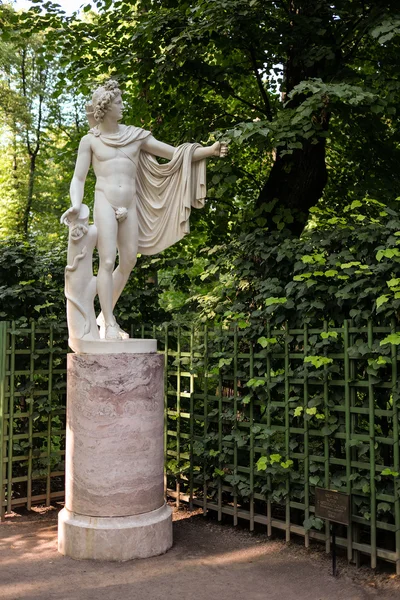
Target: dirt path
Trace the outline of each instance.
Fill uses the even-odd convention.
[[[0,599],[5,600],[162,600],[170,599],[189,600],[317,600],[395,600],[400,598],[400,584],[395,577],[388,575],[376,577],[369,571],[360,571],[342,566],[342,574],[335,580],[330,576],[330,562],[321,551],[307,551],[296,545],[288,546],[277,540],[269,541],[263,536],[257,536],[209,521],[192,513],[179,513],[175,515],[174,530],[174,547],[165,555],[149,559],[119,563],[76,561],[59,555],[56,548],[57,514],[56,510],[28,516],[14,516],[0,526]]]

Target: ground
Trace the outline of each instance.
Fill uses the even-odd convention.
[[[117,563],[78,561],[59,555],[57,551],[57,509],[44,509],[8,517],[0,527],[0,599],[5,600],[162,600],[168,598],[178,598],[182,600],[240,600],[367,600],[371,599],[388,600],[400,599],[400,579],[389,569],[377,574],[365,568],[359,570],[339,558],[339,575],[335,580],[331,574],[331,563],[320,545],[307,550],[298,544],[287,545],[281,540],[268,540],[264,534],[254,534],[206,519],[200,514],[183,509],[174,514],[174,547],[166,554],[155,558]]]

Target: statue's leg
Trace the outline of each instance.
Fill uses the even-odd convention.
[[[114,308],[129,278],[129,276],[137,261],[138,235],[138,227],[136,209],[132,208],[128,210],[127,218],[118,224],[118,229],[117,243],[119,258],[119,264],[113,273],[113,308]],[[102,313],[99,313],[98,322],[102,321],[103,317]]]
[[[128,280],[129,276],[137,261],[138,235],[138,226],[136,209],[133,207],[128,210],[128,214],[126,219],[118,224],[118,231],[117,242],[119,258],[119,264],[113,273],[113,308],[118,300]],[[100,327],[100,333],[105,326],[103,312],[101,312],[97,319],[97,323]],[[130,336],[120,328],[120,334],[123,339]]]
[[[97,290],[106,326],[115,326],[116,323],[113,314],[113,273],[116,257],[116,253],[118,226],[113,209],[102,192],[96,191],[96,197],[94,211],[94,219],[98,233],[98,238],[97,245],[99,256],[99,268],[97,278]]]
[[[117,241],[119,264],[113,275],[113,307],[115,305],[122,292],[137,261],[138,237],[138,225],[136,207],[132,207],[128,211],[127,219],[119,223]]]

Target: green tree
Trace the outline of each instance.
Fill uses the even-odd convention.
[[[1,144],[4,151],[0,159],[0,230],[3,235],[32,235],[43,240],[59,235],[61,230],[58,224],[59,216],[63,211],[68,197],[69,180],[72,174],[74,157],[79,138],[86,130],[79,112],[79,99],[74,99],[64,90],[59,90],[56,86],[61,70],[57,56],[45,50],[43,33],[36,33],[28,37],[15,28],[15,21],[20,16],[9,6],[0,7],[3,31],[0,47],[0,124]]]
[[[4,114],[4,121],[11,134],[13,149],[13,170],[18,172],[18,149],[27,155],[27,177],[24,206],[20,212],[18,226],[22,233],[27,234],[34,195],[34,187],[38,155],[42,145],[45,127],[48,116],[45,102],[49,89],[48,80],[50,75],[49,66],[40,60],[40,48],[42,43],[37,35],[35,40],[27,42],[23,37],[10,43],[2,43],[2,50],[3,62],[1,66],[2,88],[6,91],[5,100],[1,107]]]
[[[274,228],[286,227],[298,236],[307,222],[310,208],[316,205],[326,190],[329,170],[332,181],[341,180],[340,189],[333,184],[327,191],[347,193],[346,185],[354,181],[359,197],[364,197],[366,185],[356,173],[371,171],[362,148],[371,142],[371,132],[380,137],[372,142],[372,156],[377,157],[384,146],[384,158],[374,163],[375,178],[383,178],[389,197],[393,197],[389,174],[398,158],[398,85],[399,57],[398,19],[394,16],[397,2],[349,0],[281,0],[277,2],[262,0],[165,0],[140,0],[136,2],[100,0],[96,3],[99,13],[86,20],[63,17],[54,4],[46,3],[47,14],[24,15],[26,28],[51,27],[47,41],[62,54],[67,73],[82,91],[89,91],[88,83],[100,75],[117,74],[130,97],[129,118],[152,128],[156,135],[173,143],[187,139],[204,140],[213,129],[240,146],[232,150],[232,167],[225,172],[217,167],[213,174],[210,195],[225,204],[226,219],[216,219],[226,227],[239,207],[244,221]],[[345,159],[352,164],[352,178],[345,178]]]
[[[125,122],[151,128],[155,136],[176,145],[186,140],[206,142],[211,132],[232,142],[229,161],[210,163],[208,188],[209,202],[205,211],[193,214],[192,235],[159,257],[139,261],[142,272],[133,282],[124,306],[124,318],[129,322],[132,298],[152,297],[158,283],[164,290],[160,300],[165,311],[197,311],[199,302],[208,316],[249,314],[266,320],[271,312],[288,316],[291,298],[285,287],[295,280],[293,291],[301,295],[315,284],[297,269],[302,256],[324,245],[324,235],[329,237],[332,272],[338,243],[346,265],[345,244],[355,244],[356,229],[336,230],[342,216],[347,223],[348,206],[368,205],[375,196],[390,211],[400,184],[398,107],[399,87],[399,18],[394,14],[395,3],[371,2],[288,2],[180,0],[126,2],[97,1],[98,14],[87,7],[84,18],[65,17],[57,5],[47,2],[43,13],[38,9],[15,16],[11,26],[23,35],[46,29],[46,52],[60,55],[63,68],[59,73],[58,94],[72,81],[76,90],[87,96],[99,80],[117,75],[125,92],[126,108]],[[323,274],[321,297],[330,289],[330,310],[339,298],[344,279]],[[389,233],[377,224],[373,229],[374,249],[387,243]],[[71,169],[78,135],[69,141],[64,156]],[[348,315],[358,291],[355,286],[348,304],[342,303],[342,313]],[[373,289],[374,298],[385,294],[386,284],[380,279]],[[287,297],[287,302],[264,306],[264,300]],[[308,249],[297,247],[295,238],[302,234]],[[58,187],[65,186],[67,179],[61,171]],[[322,318],[327,304],[323,304],[317,316]],[[382,262],[378,261],[376,274],[382,270]],[[68,204],[67,193],[59,201]],[[203,251],[205,245],[212,249],[209,254]]]

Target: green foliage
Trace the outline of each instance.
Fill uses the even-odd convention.
[[[65,251],[58,253],[41,253],[32,245],[14,238],[5,238],[0,241],[0,320],[14,320],[20,325],[26,324],[30,319],[35,319],[41,323],[51,321],[60,323],[60,316],[65,312],[63,295]]]
[[[43,33],[36,33],[28,38],[13,29],[13,35],[7,37],[4,32],[2,37],[8,41],[0,41],[0,134],[3,153],[0,163],[0,236],[33,235],[39,245],[51,246],[61,235],[59,216],[69,202],[68,191],[79,135],[83,133],[81,120],[77,112],[76,102],[64,89],[63,93],[56,91],[60,66],[57,56],[47,54],[44,45]],[[10,13],[10,20],[17,15]]]
[[[324,521],[322,519],[314,517],[307,518],[309,519],[304,520],[303,525],[306,531],[307,531],[313,528],[320,530],[322,529],[324,525]]]
[[[279,328],[286,319],[293,325],[327,320],[341,324],[345,318],[360,323],[371,317],[386,324],[392,317],[397,318],[400,305],[399,281],[400,273],[399,234],[400,228],[400,213],[372,199],[365,199],[362,203],[352,204],[342,217],[330,217],[330,213],[313,212],[319,220],[317,227],[310,228],[299,240],[289,236],[287,231],[273,232],[260,228],[251,233],[244,233],[236,239],[209,254],[209,260],[203,280],[209,283],[210,291],[207,295],[193,298],[205,319],[214,318],[223,323],[228,323],[240,313],[247,324],[248,330],[258,341],[267,323]],[[334,343],[337,335],[334,331],[321,333],[321,347]],[[324,365],[325,358],[310,355],[306,360],[318,368]],[[270,343],[265,335],[260,341],[266,348]]]
[[[65,235],[58,226],[58,216],[68,204],[68,187],[79,137],[84,133],[83,98],[104,78],[117,74],[126,96],[126,121],[151,129],[156,137],[172,144],[219,139],[231,142],[228,161],[210,161],[207,210],[193,215],[191,236],[158,257],[141,257],[117,309],[122,327],[175,320],[182,324],[210,320],[224,327],[233,325],[238,339],[240,359],[235,367],[233,334],[211,333],[207,357],[203,357],[204,339],[197,354],[173,355],[173,372],[178,365],[193,374],[198,395],[208,390],[206,405],[195,394],[194,433],[172,404],[178,393],[175,374],[168,381],[169,422],[179,422],[186,446],[178,458],[175,437],[168,442],[168,473],[184,479],[191,476],[190,456],[197,457],[192,466],[199,487],[216,496],[219,484],[229,485],[244,506],[254,492],[282,505],[290,491],[293,502],[304,502],[304,463],[295,457],[304,455],[304,440],[296,433],[286,441],[287,421],[282,402],[289,386],[289,420],[297,430],[308,426],[319,435],[310,442],[310,454],[322,458],[321,441],[325,437],[331,453],[343,461],[347,451],[366,468],[350,475],[358,516],[369,520],[370,444],[353,438],[344,448],[345,421],[342,389],[333,385],[326,400],[317,385],[345,378],[343,362],[330,358],[343,352],[343,320],[362,328],[372,316],[377,326],[395,322],[391,335],[369,339],[367,333],[352,334],[348,355],[356,364],[354,380],[376,385],[374,403],[382,415],[400,404],[398,385],[388,397],[387,386],[393,348],[399,344],[400,274],[400,216],[395,198],[400,187],[399,154],[399,23],[393,2],[339,2],[279,3],[251,0],[139,2],[98,0],[96,13],[85,6],[83,18],[68,18],[50,1],[20,15],[9,10],[2,31],[1,114],[4,152],[0,161],[1,226],[3,234],[15,233],[27,193],[28,160],[21,131],[34,139],[38,84],[32,69],[30,94],[23,96],[18,76],[21,57],[13,50],[25,48],[39,58],[39,72],[52,60],[54,66],[47,120],[36,168],[35,192],[29,215],[29,231],[35,243],[3,240],[0,249],[0,318],[16,319],[21,326],[37,315],[40,323],[57,320],[64,313],[63,278]],[[391,447],[376,442],[376,486],[383,497],[392,496],[398,472],[391,467]],[[370,402],[364,387],[354,393],[358,429],[368,440],[371,433],[365,414]],[[325,484],[324,462],[310,462],[309,486]],[[373,426],[377,438],[393,438],[393,422],[380,417]],[[333,465],[331,486],[342,490],[349,484],[342,464]],[[391,523],[389,502],[378,503],[379,518]],[[305,529],[322,527],[322,521],[312,516],[303,522]],[[306,340],[298,330],[323,324]],[[86,184],[87,204],[93,200],[93,177]],[[173,333],[168,340],[176,352],[183,347]],[[307,400],[301,382],[306,376],[311,383]],[[246,467],[242,473],[231,467],[235,458]],[[40,409],[43,427],[49,406],[44,402]],[[73,83],[76,100],[62,94]],[[249,453],[254,451],[254,472],[249,476]],[[232,369],[236,368],[236,392],[232,396]],[[179,401],[189,403],[189,383]],[[285,347],[295,359],[285,363]],[[223,387],[222,410],[216,402]],[[298,333],[288,335],[287,321]],[[6,85],[11,72],[14,85]]]
[[[126,121],[151,128],[158,138],[176,144],[186,140],[207,141],[209,134],[231,141],[229,160],[209,162],[208,208],[193,214],[191,236],[159,257],[140,261],[125,298],[120,303],[121,317],[126,324],[146,314],[146,320],[190,320],[200,309],[204,317],[237,322],[240,328],[255,330],[271,318],[278,324],[293,316],[299,306],[299,318],[322,318],[339,310],[341,317],[363,318],[375,310],[384,317],[396,314],[400,286],[385,283],[393,279],[389,265],[398,260],[396,242],[385,245],[389,238],[390,209],[397,213],[393,190],[400,187],[397,165],[400,159],[397,118],[398,85],[394,76],[398,63],[397,19],[383,3],[336,5],[319,1],[289,16],[282,5],[228,0],[221,6],[212,1],[155,3],[141,1],[134,4],[120,0],[112,4],[98,0],[97,11],[85,11],[83,18],[65,16],[54,2],[18,14],[4,7],[2,70],[13,74],[13,86],[3,85],[5,93],[1,110],[10,128],[14,116],[34,133],[36,80],[32,70],[30,98],[21,95],[20,68],[22,48],[37,52],[39,71],[57,56],[49,83],[48,118],[36,167],[35,192],[29,222],[38,247],[57,247],[58,239],[65,239],[57,218],[69,204],[68,191],[78,140],[85,131],[82,94],[87,95],[96,83],[117,72],[126,97]],[[295,171],[295,157],[323,142],[330,176],[319,206],[312,208],[307,230],[299,242],[287,233],[296,226],[297,217],[278,193],[260,206],[260,195],[278,162],[285,165],[278,177],[287,189],[285,177]],[[14,233],[26,187],[28,164],[19,145],[18,178],[10,177],[12,136],[0,164],[0,217],[4,234]],[[91,176],[86,183],[85,201],[92,206],[94,181]],[[365,247],[375,254],[381,269],[362,248],[366,226],[371,237]],[[292,65],[294,51],[300,69],[295,77],[280,65]],[[380,188],[379,202],[365,196]],[[312,168],[302,163],[301,170],[312,176]],[[385,73],[370,65],[385,63]],[[72,83],[75,93],[74,101],[67,93]],[[389,32],[391,36],[382,43],[379,37]],[[359,289],[365,295],[358,303]]]
[[[305,363],[310,363],[317,369],[318,369],[323,366],[329,364],[333,362],[333,360],[329,358],[321,356],[306,356],[304,360]]]
[[[42,249],[36,244],[16,238],[2,238],[0,242],[0,320],[15,321],[18,326],[26,326],[32,318],[41,325],[52,323],[65,324],[64,272],[66,261],[66,240],[61,241],[59,246],[53,245],[49,251],[46,247]],[[159,296],[162,291],[157,284],[151,259],[143,257],[139,259],[139,268],[135,270],[119,302],[117,314],[121,325],[129,330],[131,325],[137,325],[150,320],[155,324],[170,319],[169,315],[159,306]],[[158,314],[158,321],[154,318]]]
[[[175,0],[161,3],[145,0],[137,2],[98,0],[94,12],[85,7],[83,16],[66,17],[56,4],[38,1],[36,7],[20,15],[10,14],[2,36],[9,39],[16,29],[26,36],[46,30],[45,53],[60,56],[63,69],[58,73],[60,91],[71,80],[77,90],[88,95],[92,84],[110,75],[118,75],[127,97],[126,121],[150,127],[158,138],[176,144],[188,140],[207,141],[212,130],[216,136],[231,141],[231,157],[228,162],[211,166],[209,194],[213,209],[207,216],[207,223],[217,240],[236,229],[238,221],[251,229],[255,226],[282,229],[286,227],[298,235],[307,221],[308,211],[321,198],[336,211],[349,201],[380,192],[390,203],[400,183],[398,176],[399,148],[398,106],[399,28],[395,2],[336,2],[280,3],[240,0]],[[260,214],[253,215],[255,204]],[[331,177],[326,185],[327,169]]]
[[[400,34],[400,16],[392,16],[386,19],[377,27],[371,32],[372,37],[377,39],[379,44],[384,44],[395,36]]]
[[[399,475],[399,473],[389,468],[385,468],[387,469],[382,470],[382,472],[381,472],[383,476],[389,476],[398,477]]]
[[[337,412],[334,407],[343,405],[343,390],[335,386],[329,387],[328,403],[316,385],[345,378],[343,360],[335,360],[343,351],[343,333],[338,331],[346,318],[356,327],[363,328],[371,317],[377,326],[388,326],[392,318],[398,324],[400,265],[397,252],[385,252],[399,248],[400,213],[368,197],[362,201],[352,201],[339,217],[321,208],[314,212],[315,223],[299,240],[285,232],[272,232],[261,228],[203,252],[209,259],[202,279],[209,286],[208,293],[191,297],[192,310],[199,311],[200,320],[213,319],[224,327],[236,326],[239,338],[253,345],[253,374],[246,378],[251,358],[240,359],[238,369],[240,399],[236,425],[231,399],[222,421],[225,434],[222,447],[217,444],[218,437],[211,421],[205,448],[207,460],[206,473],[225,464],[224,478],[245,503],[251,492],[248,475],[233,475],[225,467],[232,462],[232,444],[244,449],[253,444],[260,453],[255,459],[255,490],[281,504],[287,492],[286,482],[289,475],[292,501],[302,500],[302,488],[296,484],[303,477],[302,463],[287,456],[282,432],[285,428],[282,399],[286,393],[285,378],[299,382],[306,376],[310,380],[308,402],[302,403],[304,389],[301,383],[289,384],[289,416],[300,428],[304,422],[328,438],[331,451],[335,456],[343,456],[334,435],[343,433],[346,427],[344,412]],[[398,345],[398,333],[379,336],[370,345],[365,328],[364,333],[351,335],[348,355],[358,363],[354,368],[355,377],[378,386],[389,378],[391,344]],[[215,379],[207,380],[208,389],[218,385],[218,377],[226,378],[226,387],[231,386],[233,361],[224,362],[225,356],[231,357],[234,350],[232,337],[224,337],[222,331],[209,346],[208,366]],[[359,514],[368,521],[369,517],[370,476],[368,471],[363,476],[353,473],[351,483]],[[390,396],[384,388],[374,388],[374,408],[384,410],[395,402],[399,406],[399,391],[397,385]],[[382,494],[392,494],[391,477],[397,477],[396,469],[388,468],[378,475],[376,484]],[[368,468],[370,445],[351,439],[352,451]],[[323,463],[310,464],[309,485],[325,485]],[[302,334],[288,336],[285,322],[300,332],[306,324],[321,331],[309,335],[307,347]],[[381,445],[375,445],[375,459],[378,465],[391,464],[391,452]],[[345,491],[346,475],[339,466],[331,476],[330,486]],[[364,411],[369,401],[363,387],[354,396],[355,405]],[[384,423],[378,419],[375,426],[376,435],[391,435],[392,422]],[[302,443],[293,435],[289,451],[302,454]],[[321,528],[321,521],[312,516],[303,523],[305,528]],[[368,421],[360,417],[357,430],[370,436]],[[241,425],[249,420],[251,406],[258,423],[250,429]],[[248,344],[238,341],[241,357],[248,357]],[[284,342],[289,344],[289,356],[299,357],[285,364]],[[381,507],[380,518],[391,522],[392,514]],[[319,454],[321,450],[316,440],[310,454]],[[203,366],[200,360],[193,370],[198,374]],[[206,448],[220,451],[215,458]],[[245,465],[249,454],[240,454]],[[383,304],[378,300],[383,294],[387,298]],[[263,474],[269,477],[269,483],[259,477]],[[279,431],[271,429],[268,418]],[[272,367],[266,374],[267,360]]]
[[[400,344],[400,333],[396,333],[398,332],[391,334],[382,340],[380,343],[381,346],[389,344],[398,345]]]
[[[236,499],[242,510],[248,510],[257,498],[256,510],[264,515],[266,499],[270,500],[278,520],[289,495],[292,504],[291,521],[308,529],[321,529],[323,522],[293,503],[314,505],[314,486],[330,487],[342,491],[352,491],[353,514],[367,522],[370,518],[370,495],[376,492],[378,521],[394,525],[393,505],[398,474],[395,449],[391,442],[397,435],[394,419],[400,406],[400,387],[393,377],[393,351],[400,357],[394,346],[386,349],[381,343],[390,329],[374,314],[373,328],[360,320],[358,326],[314,321],[306,328],[297,322],[294,329],[270,322],[263,325],[268,337],[250,338],[255,329],[240,330],[234,323],[229,328],[211,326],[179,327],[169,326],[167,335],[169,348],[167,396],[168,410],[168,453],[175,462],[179,445],[180,460],[169,473],[170,484],[178,478],[184,494],[190,489],[198,499],[204,495],[215,501],[222,496],[222,503],[229,505]],[[351,405],[355,424],[349,432],[346,414],[347,400]],[[274,344],[263,344],[274,332]],[[307,358],[324,359],[314,366]],[[369,412],[373,393],[374,415]],[[345,388],[349,382],[349,393],[346,401]],[[160,331],[160,340],[165,339],[165,331]],[[328,464],[329,484],[325,472]],[[351,462],[350,476],[346,467]],[[189,373],[192,378],[189,393]]]

